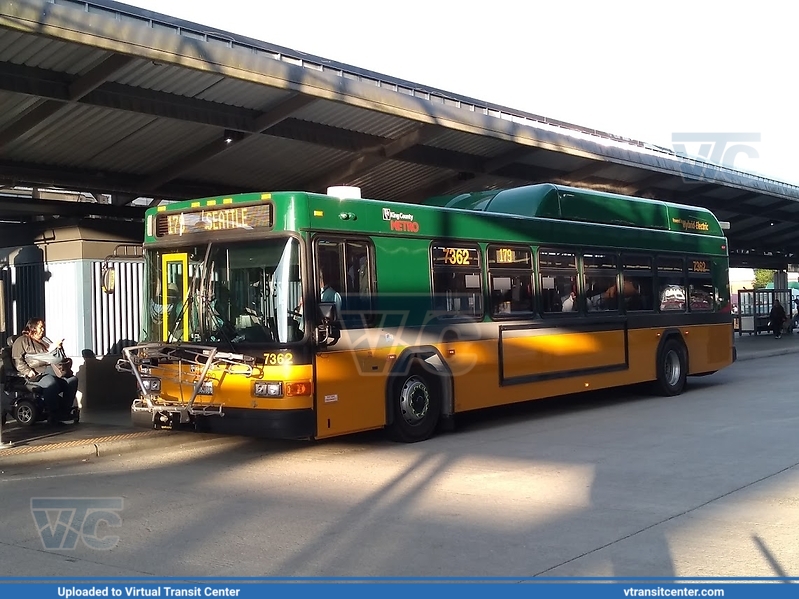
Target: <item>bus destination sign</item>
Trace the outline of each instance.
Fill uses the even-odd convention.
[[[488,253],[488,258],[489,266],[494,267],[521,267],[528,268],[532,265],[531,258],[531,252],[525,249],[509,247],[490,247]]]
[[[205,209],[200,211],[167,213],[158,214],[156,220],[156,237],[180,237],[186,235],[208,232],[234,230],[247,230],[269,228],[273,227],[272,205],[267,203],[248,206],[224,207]]]

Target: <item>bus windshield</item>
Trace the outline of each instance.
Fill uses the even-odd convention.
[[[302,296],[302,284],[299,265],[300,247],[297,238],[282,237],[255,241],[200,244],[177,248],[147,250],[145,302],[149,307],[144,323],[146,341],[209,343],[285,343],[302,339],[302,319],[296,310]]]

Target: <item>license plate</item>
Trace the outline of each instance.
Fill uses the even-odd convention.
[[[213,395],[213,386],[212,381],[203,381],[198,392],[198,395]]]

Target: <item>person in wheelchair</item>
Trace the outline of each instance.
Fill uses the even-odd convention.
[[[12,359],[17,372],[30,383],[41,388],[48,414],[48,420],[51,424],[61,421],[61,417],[68,418],[75,400],[78,386],[78,379],[68,370],[62,370],[65,359],[62,340],[52,344],[45,336],[45,324],[42,318],[32,318],[27,323],[22,333],[14,342],[12,348]]]

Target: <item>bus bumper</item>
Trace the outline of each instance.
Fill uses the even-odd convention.
[[[195,430],[199,432],[279,439],[303,439],[314,438],[316,431],[316,419],[312,409],[291,410],[265,410],[234,408],[225,408],[222,415],[182,414],[176,411],[159,410],[157,405],[149,409],[143,409],[140,404],[131,409],[131,416],[134,426],[151,429],[156,428]]]

